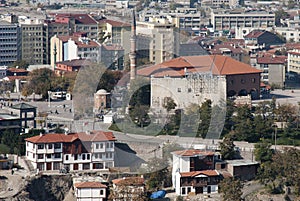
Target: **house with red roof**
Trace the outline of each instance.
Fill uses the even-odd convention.
[[[109,168],[114,166],[114,144],[116,140],[112,132],[96,131],[86,131],[88,132],[70,133],[61,134],[55,133],[43,134],[25,139],[26,143],[26,157],[30,162],[34,168],[40,171],[58,171],[64,168],[72,171],[83,170],[106,170]]]
[[[189,149],[185,150],[172,152],[173,158],[172,180],[173,186],[177,195],[185,196],[191,194],[189,193],[197,194],[218,193],[218,184],[221,178],[221,174],[215,169],[215,161],[221,157],[214,152],[210,151],[206,151],[197,149]]]
[[[75,183],[74,186],[75,195],[77,199],[77,201],[83,201],[87,200],[98,201],[103,201],[107,200],[107,186],[103,184],[100,182],[93,181],[91,182],[85,181],[87,182],[83,182]]]
[[[138,70],[138,75],[149,77],[151,81],[151,104],[152,108],[161,110],[165,97],[169,97],[173,98],[178,108],[185,108],[192,103],[200,104],[209,98],[213,104],[218,104],[221,99],[226,100],[226,98],[237,95],[240,96],[247,96],[249,93],[253,99],[259,98],[260,88],[260,75],[261,71],[247,64],[238,61],[230,57],[219,55],[203,55],[201,56],[191,56],[179,57],[159,64],[146,67]]]

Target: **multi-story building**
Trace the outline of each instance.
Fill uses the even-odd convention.
[[[202,13],[195,8],[176,8],[176,10],[167,12],[154,13],[147,11],[142,12],[140,15],[140,21],[157,23],[164,24],[174,24],[180,31],[184,31],[188,32],[192,34],[199,35],[202,27],[209,25],[209,21],[205,17],[204,18]]]
[[[216,6],[219,7],[224,6],[237,7],[239,4],[239,0],[203,0],[201,3],[201,5],[213,6],[216,7]]]
[[[99,182],[93,181],[87,181],[83,182],[75,183],[74,186],[75,195],[77,199],[77,201],[84,201],[88,200],[95,201],[103,201],[107,200],[107,186]]]
[[[14,15],[8,15],[10,16],[5,16],[1,18],[0,19],[0,66],[5,65],[9,66],[10,65],[17,60],[20,60],[21,56],[21,34],[19,25],[18,25]]]
[[[280,27],[276,27],[275,31],[277,31],[275,32],[279,34],[288,42],[300,42],[300,32],[299,28],[294,28]]]
[[[208,99],[212,100],[212,104],[218,104],[222,99],[226,100],[227,97],[231,97],[236,95],[241,96],[251,95],[253,99],[259,98],[260,90],[260,75],[261,71],[252,67],[249,65],[238,61],[230,57],[219,55],[204,55],[200,56],[188,56],[180,57],[155,65],[143,68],[137,71],[139,75],[150,77],[151,87],[151,108],[159,110],[163,110],[164,101],[166,97],[171,97],[177,105],[177,108],[184,109],[193,103],[200,104],[204,102]]]
[[[178,32],[176,32],[174,24],[164,24],[145,22],[137,22],[137,26],[136,31],[137,35],[149,37],[151,38],[149,45],[149,61],[154,63],[157,64],[171,59],[175,57],[175,55],[178,55],[179,51],[179,36]]]
[[[87,36],[84,34],[80,34],[78,35],[76,34],[72,36],[56,36],[58,35],[53,36],[50,40],[50,50],[51,66],[54,67],[56,62],[58,62],[77,59],[85,59],[85,58],[89,59],[93,61],[100,61],[100,43],[84,36]]]
[[[115,70],[123,70],[124,68],[124,50],[122,46],[118,45],[110,44],[112,45],[101,45],[99,55],[100,55],[100,59],[99,61],[103,63],[107,68]]]
[[[96,131],[86,131],[88,132],[59,134],[43,134],[25,139],[26,143],[26,157],[31,163],[35,169],[42,171],[55,170],[59,170],[63,168],[73,171],[80,170],[106,170],[109,168],[114,166],[114,145],[116,140],[112,132]]]
[[[295,49],[289,52],[288,53],[288,63],[287,72],[295,72],[299,74],[300,72],[300,49]]]
[[[269,84],[273,84],[280,87],[284,87],[285,81],[285,76],[287,59],[286,56],[277,56],[265,55],[262,57],[257,57],[257,63],[256,68],[261,70],[262,71],[261,76],[261,81],[265,82]]]
[[[192,149],[188,150],[178,151],[172,152],[173,156],[172,182],[175,189],[176,194],[179,195],[185,196],[192,192],[196,194],[209,193],[218,193],[218,184],[221,178],[221,176],[218,171],[215,170],[215,161],[221,157],[213,152]]]
[[[98,32],[98,23],[91,15],[87,14],[83,14],[65,13],[55,14],[53,13],[48,15],[52,18],[49,24],[48,22],[49,36],[51,37],[55,35],[72,35],[72,34],[77,32],[86,33],[89,38],[93,39],[98,40],[99,33]]]
[[[20,21],[22,34],[22,60],[23,60],[30,64],[48,64],[49,62],[48,51],[48,33],[46,28],[45,28],[43,20],[37,20],[25,19],[24,21]]]
[[[264,28],[273,27],[275,24],[275,15],[274,13],[265,11],[261,12],[256,12],[252,11],[252,12],[222,10],[222,11],[217,10],[213,10],[211,14],[211,22],[215,31],[233,30],[237,27],[243,27],[260,28]]]

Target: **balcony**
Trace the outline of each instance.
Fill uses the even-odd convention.
[[[202,187],[207,186],[208,182],[206,181],[203,181],[199,182],[192,182],[192,186],[195,187]]]

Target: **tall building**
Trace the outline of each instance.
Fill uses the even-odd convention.
[[[14,21],[14,16],[10,15],[9,16],[5,16],[2,18],[0,18],[0,66],[4,66],[4,65],[8,66],[12,64],[17,60],[20,60],[21,56],[21,45],[20,28],[15,19]]]
[[[177,56],[179,52],[179,33],[177,32],[174,24],[164,24],[145,22],[137,22],[136,32],[139,37],[144,36],[147,38],[151,38],[148,45],[149,45],[149,61],[158,64],[171,59]],[[144,40],[147,41],[149,40]]]
[[[254,12],[236,11],[220,10],[222,11],[217,10],[213,10],[211,14],[211,22],[215,31],[221,31],[234,29],[237,27],[263,28],[267,28],[272,27],[275,25],[275,14],[271,12],[264,11],[260,12]]]
[[[48,64],[49,62],[48,49],[48,33],[46,28],[45,28],[43,20],[38,20],[24,19],[26,20],[20,22],[21,29],[22,33],[22,60],[23,60],[30,64]]]

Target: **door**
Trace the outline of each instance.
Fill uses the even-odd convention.
[[[74,164],[73,165],[73,170],[78,170],[78,164],[76,163]]]
[[[211,193],[211,186],[208,186],[207,189],[207,193]]]
[[[47,163],[46,167],[48,171],[49,170],[52,170],[52,163]]]
[[[195,192],[196,190],[196,194],[202,194],[203,192],[203,187],[196,187]]]

